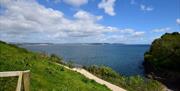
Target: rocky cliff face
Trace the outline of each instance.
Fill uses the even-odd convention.
[[[145,72],[147,76],[153,79],[159,80],[160,81],[166,85],[170,88],[176,91],[180,91],[180,34],[177,32],[173,33],[167,33],[162,36],[161,37],[161,38],[154,40],[154,41],[151,46],[149,51],[145,53],[144,57],[144,61],[145,60],[143,64],[145,69]]]

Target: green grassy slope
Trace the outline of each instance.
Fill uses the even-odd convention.
[[[92,80],[90,80],[86,78],[80,74],[76,72],[71,71],[63,67],[53,64],[51,58],[46,55],[30,52],[24,49],[16,47],[17,46],[7,44],[2,42],[0,42],[0,71],[15,71],[30,70],[31,72],[31,91],[110,91],[106,86],[102,85],[99,84]],[[0,91],[12,91],[15,89],[16,85],[17,78],[0,78]]]

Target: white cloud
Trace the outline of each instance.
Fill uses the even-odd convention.
[[[81,10],[79,11],[75,14],[74,15],[75,18],[80,19],[86,20],[90,20],[94,21],[99,20],[103,18],[103,16],[95,16],[85,11]]]
[[[141,4],[140,7],[141,10],[144,11],[153,11],[155,9],[151,6],[147,6],[143,4]]]
[[[51,8],[47,8],[39,4],[34,0],[16,0],[18,1],[12,0],[1,0],[0,3],[5,10],[0,16],[0,40],[19,42],[114,42],[118,41],[120,42],[124,40],[124,42],[129,42],[130,38],[135,35],[140,35],[142,34],[138,33],[135,32],[139,32],[132,29],[119,29],[115,27],[102,25],[97,22],[103,18],[102,16],[97,16],[85,11],[81,10],[77,11],[73,16],[73,19],[71,19],[65,18],[65,14],[62,12]],[[117,38],[113,40],[108,40],[111,39],[113,38]],[[112,37],[114,36],[120,36],[118,37]]]
[[[80,6],[88,3],[88,0],[52,0],[55,4],[60,3],[62,2],[75,7],[80,7]],[[49,2],[49,0],[45,0],[48,2]]]
[[[144,32],[134,32],[132,35],[135,37],[139,37],[144,35],[146,33]]]
[[[80,6],[88,3],[88,0],[64,0],[62,1],[70,5],[78,7]]]
[[[130,4],[132,5],[136,5],[136,6],[140,7],[140,10],[148,12],[149,11],[153,11],[154,9],[154,7],[153,6],[149,6],[141,3],[136,2],[139,0],[135,1],[137,0],[130,0]]]
[[[113,16],[117,13],[114,12],[115,1],[117,0],[102,0],[98,5],[98,6],[100,9],[104,9],[105,13],[109,14],[109,15]]]
[[[168,27],[165,28],[160,28],[151,30],[154,32],[168,32],[172,29]]]
[[[177,24],[180,25],[180,18],[177,18],[176,21]]]
[[[124,29],[120,30],[120,32],[125,34],[129,34],[134,37],[140,37],[144,35],[146,33],[142,31],[135,31],[134,29],[126,28],[128,29]]]

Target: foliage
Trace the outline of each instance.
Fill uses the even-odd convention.
[[[166,85],[166,86],[175,91],[179,91],[180,89],[180,65],[180,33],[176,32],[172,33],[167,33],[161,36],[161,38],[157,39],[154,40],[151,46],[149,51],[144,54],[144,65],[146,73],[151,76],[151,77],[160,81]]]
[[[37,53],[30,52],[25,49],[17,47],[16,45],[6,44],[5,42],[1,42],[0,40],[0,71],[12,71],[29,70],[31,71],[31,75],[30,79],[31,83],[30,88],[31,86],[31,91],[110,91],[108,88],[103,85],[101,85],[97,83],[94,81],[88,79],[79,73],[72,71],[71,71],[67,69],[62,66],[56,65],[54,62],[60,61],[61,63],[62,59],[54,55],[49,56]],[[13,91],[16,87],[17,78],[0,78],[0,91]]]
[[[144,78],[140,76],[136,76],[126,77],[119,74],[111,69],[111,68],[103,66],[99,66],[93,65],[94,66],[84,67],[84,68],[95,75],[105,80],[117,85],[126,89],[130,91],[162,91],[163,87],[160,83],[154,80],[149,80],[151,79]]]
[[[175,33],[167,33],[162,36],[161,37],[161,38],[154,40],[149,51],[145,53],[145,58],[144,56],[145,61],[147,61],[153,64],[153,66],[157,69],[166,69],[180,72],[180,65],[179,67],[180,63],[180,34],[177,32],[173,32]]]
[[[59,57],[55,54],[51,54],[50,56],[50,60],[57,63],[62,63],[62,61],[63,59]]]
[[[75,66],[74,67],[74,62],[70,60],[71,61],[69,61],[66,63],[64,64],[66,65],[70,68],[74,68]]]

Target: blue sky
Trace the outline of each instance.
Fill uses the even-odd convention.
[[[17,1],[13,0],[1,0],[0,15],[0,39],[9,42],[42,42],[65,43],[84,43],[101,42],[116,43],[139,44],[150,44],[154,39],[159,37],[166,32],[180,32],[180,0],[28,0],[21,0]]]

